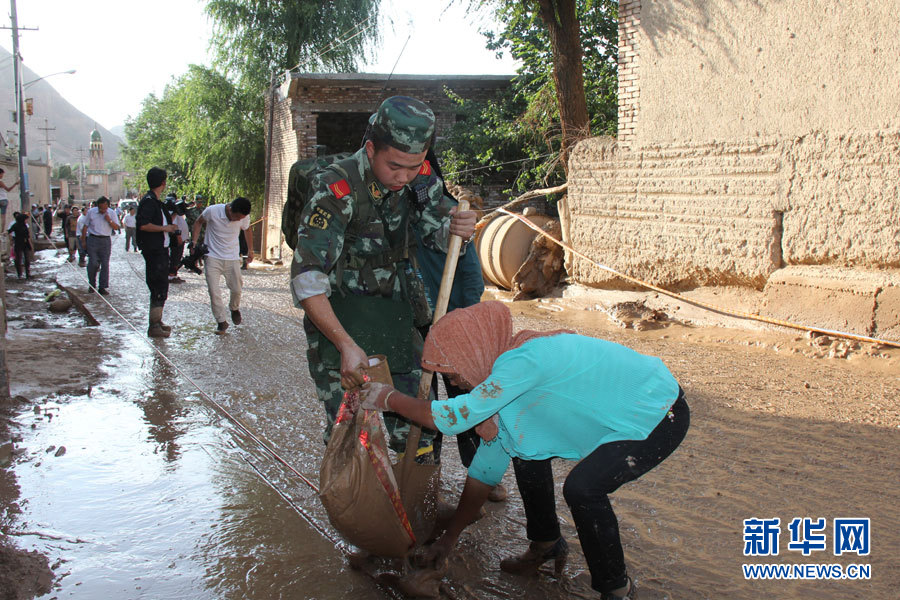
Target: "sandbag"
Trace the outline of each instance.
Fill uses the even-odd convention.
[[[377,411],[355,410],[357,389],[346,393],[333,428],[320,470],[320,497],[333,527],[350,543],[373,554],[386,557],[404,557],[417,541],[403,505],[388,453],[381,417]],[[371,357],[366,378],[391,385],[390,371],[383,356]]]

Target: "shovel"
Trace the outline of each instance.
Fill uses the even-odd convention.
[[[440,465],[415,463],[415,459],[421,434],[421,427],[411,422],[405,452],[400,462],[393,466],[403,504],[419,544],[424,543],[433,530],[436,518],[437,493],[440,482]],[[436,323],[446,313],[463,238],[456,235],[451,235],[432,323]],[[428,399],[434,373],[423,369],[418,389],[417,398],[424,401]],[[468,210],[469,202],[461,199],[458,203],[458,211]]]

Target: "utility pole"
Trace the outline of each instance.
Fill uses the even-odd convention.
[[[48,119],[44,118],[45,123],[45,127],[38,127],[38,129],[45,132],[45,141],[47,152],[47,162],[48,166],[52,166],[51,147],[51,142],[56,140],[51,140],[49,137],[51,131],[55,131],[57,127],[52,127],[52,128],[48,126]]]
[[[49,196],[48,201],[51,206],[53,204],[52,187],[52,170],[51,147],[51,140],[49,136],[51,131],[56,131],[55,127],[49,127],[47,118],[43,118],[45,122],[44,127],[40,127],[37,129],[44,131],[45,137],[45,141],[47,152],[48,180],[48,192]],[[59,205],[63,202],[60,196]]]
[[[19,29],[17,19],[17,13],[16,0],[11,0],[11,22],[13,51],[14,75],[17,118],[19,129],[19,154],[18,161],[20,181],[20,190],[21,212],[30,212],[30,200],[28,187],[27,166],[27,153],[25,127],[24,92],[22,85],[21,58],[19,47]]]

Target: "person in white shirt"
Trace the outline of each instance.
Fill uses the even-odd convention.
[[[133,247],[133,251],[138,252],[139,250],[137,245],[135,236],[136,232],[136,208],[132,207],[128,211],[124,218],[125,236],[125,249],[127,253],[132,245]]]
[[[238,238],[240,231],[244,229],[249,249],[248,262],[252,262],[254,257],[252,232],[249,228],[251,204],[247,198],[239,197],[228,204],[218,204],[207,207],[193,225],[192,236],[192,244],[196,245],[201,227],[206,226],[205,243],[208,248],[208,255],[204,258],[205,266],[205,275],[211,302],[212,311],[217,323],[216,334],[222,334],[228,329],[227,314],[221,295],[220,280],[223,275],[230,293],[229,305],[231,320],[236,325],[241,323],[240,303],[242,284],[240,248]]]
[[[86,213],[85,225],[81,231],[81,240],[87,251],[88,257],[88,263],[87,267],[90,291],[96,291],[102,295],[108,295],[109,277],[109,261],[111,249],[111,236],[113,231],[121,229],[115,211],[109,210],[109,199],[102,195]],[[99,271],[99,287],[96,286]]]
[[[182,261],[185,242],[189,238],[190,233],[185,216],[186,210],[186,206],[184,200],[179,200],[173,204],[175,208],[173,222],[179,229],[170,237],[170,243],[169,283],[182,283],[185,281],[177,275]]]

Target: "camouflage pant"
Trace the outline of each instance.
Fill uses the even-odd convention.
[[[310,373],[316,388],[317,397],[324,405],[327,423],[323,438],[327,444],[343,398],[344,391],[341,385],[341,378],[339,370],[332,370],[325,367],[319,357],[318,348],[318,332],[307,332],[308,347],[307,356]],[[407,437],[410,427],[410,421],[395,413],[387,412],[383,414],[385,427],[389,437],[389,445],[392,450],[401,453],[405,451]],[[399,391],[409,396],[416,397],[422,370],[416,370],[408,373],[392,373],[393,386]],[[441,438],[441,433],[423,427],[417,455],[423,458],[433,450],[435,462],[439,462]],[[418,364],[422,354],[417,350],[415,359]],[[434,389],[431,394],[434,398]]]

